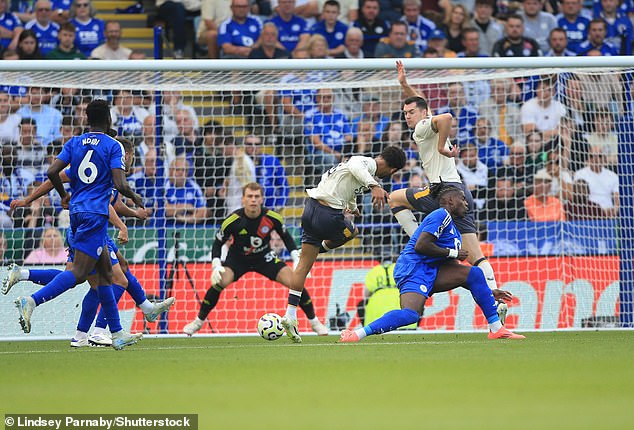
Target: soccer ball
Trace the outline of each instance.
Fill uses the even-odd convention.
[[[284,329],[281,323],[282,317],[277,314],[273,313],[267,313],[260,318],[258,322],[258,332],[262,338],[272,341],[272,340],[276,340],[283,336],[284,332]]]

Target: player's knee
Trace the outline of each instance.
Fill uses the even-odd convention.
[[[481,284],[487,285],[485,276],[483,271],[479,267],[473,266],[470,270],[467,277],[466,282],[468,288],[478,285],[483,285]]]

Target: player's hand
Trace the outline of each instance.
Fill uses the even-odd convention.
[[[371,190],[371,195],[373,207],[379,210],[382,210],[386,203],[388,199],[389,194],[380,186],[374,186]]]
[[[407,81],[405,69],[403,64],[399,59],[397,62],[396,60],[397,77],[398,81],[401,86],[405,86],[407,85]]]
[[[127,227],[120,229],[119,231],[117,239],[119,244],[126,244],[129,240],[128,230]]]
[[[145,207],[143,203],[142,197],[138,194],[137,193],[133,193],[133,197],[132,199],[136,206],[140,208],[144,209]]]
[[[135,211],[135,217],[140,220],[144,220],[148,218],[149,214],[149,209],[143,208],[137,208]]]
[[[219,285],[222,280],[222,273],[226,272],[224,267],[223,267],[219,258],[214,258],[212,261],[212,269],[213,267],[211,278],[212,285]]]
[[[69,204],[71,197],[70,193],[68,193],[62,198],[61,203],[61,207],[64,209],[69,209]]]
[[[503,301],[507,302],[512,300],[513,296],[510,292],[504,290],[498,289],[494,289],[493,288],[492,293],[496,301]]]
[[[458,255],[457,259],[463,261],[469,256],[468,250],[462,248],[458,250]]]
[[[353,209],[355,210],[348,209],[350,208],[345,208],[344,211],[344,216],[347,215],[354,217],[358,217],[361,216],[360,210],[357,208]]]
[[[17,200],[12,200],[10,203],[10,209],[13,210],[19,207],[23,207],[27,206],[26,200],[24,199],[15,199]]]

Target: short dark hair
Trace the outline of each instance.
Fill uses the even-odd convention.
[[[245,195],[247,190],[256,191],[260,191],[261,194],[264,195],[263,187],[258,183],[254,182],[250,182],[245,185],[242,190],[242,196],[244,196]]]
[[[438,201],[441,206],[445,203],[449,195],[455,193],[465,193],[462,189],[452,185],[447,184],[442,186],[442,187],[438,192]]]
[[[489,6],[493,8],[495,4],[495,0],[475,0],[475,5],[484,5]]]
[[[95,99],[90,102],[86,108],[86,115],[89,126],[104,126],[108,125],[111,121],[110,113],[110,109],[109,105],[107,101],[102,99]]]
[[[419,96],[413,96],[405,99],[403,103],[403,107],[408,104],[415,103],[416,103],[417,108],[421,109],[421,110],[425,111],[429,108],[425,99]]]
[[[390,35],[395,26],[401,26],[405,28],[406,32],[408,31],[408,26],[405,22],[401,21],[395,21],[391,23],[390,33]]]
[[[402,169],[405,166],[407,159],[405,152],[400,148],[396,146],[391,145],[386,147],[385,147],[381,153],[381,156],[391,168],[395,168],[398,170]]]
[[[134,151],[134,145],[132,141],[124,137],[119,136],[115,139],[121,143],[124,149],[125,153],[130,153]]]
[[[322,12],[326,6],[336,6],[340,11],[341,9],[341,7],[339,2],[335,0],[327,0],[324,4],[322,8]]]
[[[76,28],[75,25],[70,22],[67,22],[60,25],[60,30],[58,31],[65,31],[69,32],[74,33],[76,32]]]
[[[20,120],[20,125],[31,125],[36,126],[36,120],[33,118],[29,117],[25,117]]]
[[[588,25],[588,29],[594,24],[601,24],[607,31],[607,24],[605,20],[601,18],[595,18],[590,21]]]
[[[507,23],[508,21],[508,20],[513,19],[519,20],[523,23],[524,23],[524,19],[521,15],[517,14],[511,14],[507,16]]]

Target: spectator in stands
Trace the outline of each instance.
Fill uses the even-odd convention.
[[[41,239],[39,248],[31,251],[24,261],[24,264],[65,264],[68,257],[61,234],[55,227],[50,227],[45,230]]]
[[[599,18],[604,20],[606,24],[606,41],[615,47],[618,55],[632,55],[632,50],[633,36],[634,30],[629,17],[624,13],[619,10],[619,0],[601,0],[602,10],[595,18]]]
[[[349,148],[353,140],[349,120],[342,112],[333,107],[333,91],[327,88],[323,88],[318,91],[316,98],[316,109],[306,116],[305,133],[310,142],[309,152],[312,156],[312,163],[315,167],[315,173],[319,174],[342,161],[343,156],[351,152]]]
[[[25,24],[25,30],[32,30],[37,38],[39,50],[42,55],[46,55],[56,47],[58,43],[58,37],[59,25],[51,20],[51,13],[52,3],[48,0],[37,0],[34,6],[35,14],[35,18]]]
[[[462,142],[474,136],[474,130],[478,116],[477,108],[466,103],[464,85],[460,82],[453,82],[448,85],[447,92],[448,105],[438,108],[436,114],[440,114],[448,112],[452,114],[458,121],[458,141]]]
[[[458,55],[453,51],[447,48],[448,41],[445,32],[438,28],[433,30],[428,41],[428,50],[431,49],[435,50],[438,57],[441,58],[454,58]]]
[[[592,127],[592,131],[586,135],[586,142],[592,147],[600,147],[605,158],[606,167],[616,172],[618,164],[618,152],[619,138],[615,126],[614,115],[608,110],[604,108],[599,108],[594,111],[594,115]]]
[[[590,148],[590,154],[586,166],[575,173],[574,178],[575,182],[580,179],[585,180],[588,184],[590,192],[589,195],[589,200],[599,205],[605,211],[605,215],[610,218],[618,216],[619,200],[619,182],[617,174],[605,167],[605,156],[601,147],[596,146]]]
[[[340,11],[338,16],[338,20],[347,26],[351,26],[358,18],[360,0],[335,0],[339,3]]]
[[[537,41],[542,52],[547,52],[549,49],[548,38],[550,31],[557,27],[557,23],[555,18],[551,13],[543,11],[544,0],[524,0],[522,3],[522,10],[520,14],[524,20],[524,35]]]
[[[313,25],[311,29],[311,34],[319,34],[325,37],[328,43],[328,55],[334,57],[343,53],[345,49],[344,41],[348,28],[345,24],[338,20],[338,18],[340,11],[340,4],[335,0],[326,0],[323,7],[322,16],[322,20]]]
[[[599,219],[609,217],[604,209],[598,204],[590,200],[589,199],[590,190],[588,182],[583,179],[578,179],[574,181],[573,188],[573,196],[571,201],[567,202],[565,206],[566,218],[569,220],[578,220]]]
[[[264,188],[264,206],[273,209],[280,210],[285,206],[289,196],[289,185],[285,170],[278,158],[273,155],[269,154],[263,152],[262,144],[262,140],[259,136],[249,135],[244,138],[244,145],[246,154],[252,159],[255,165],[256,177],[256,181]]]
[[[19,140],[20,127],[19,127],[21,118],[18,114],[11,113],[11,96],[7,93],[3,91],[0,91],[0,146],[9,145],[15,145]]]
[[[136,143],[142,135],[142,128],[143,120],[150,114],[147,110],[139,105],[134,103],[134,96],[138,94],[138,90],[116,90],[114,93],[114,102],[111,108],[112,126],[117,130],[117,134],[128,138]]]
[[[457,57],[463,58],[466,57],[488,57],[489,55],[482,50],[480,46],[480,33],[477,29],[473,28],[467,28],[463,30],[462,37],[462,45],[464,46],[464,50],[457,53]]]
[[[398,21],[394,23],[390,29],[390,33],[388,38],[381,39],[377,45],[374,55],[377,58],[415,58],[419,56],[419,54],[414,43],[407,40],[407,32],[408,28],[405,23]]]
[[[7,6],[8,0],[0,0],[0,44],[2,48],[14,50],[17,48],[18,38],[23,29],[22,23],[18,16],[11,12]]]
[[[576,53],[568,49],[568,41],[565,29],[558,27],[551,30],[548,39],[548,43],[550,48],[545,54],[545,56],[550,57],[572,56],[576,56]]]
[[[553,98],[555,82],[556,77],[546,76],[542,76],[537,82],[536,93],[536,97],[529,100],[521,107],[521,123],[523,128],[523,132],[527,135],[530,131],[537,130],[542,132],[544,140],[549,140],[558,134],[560,119],[566,114],[566,110],[564,106]]]
[[[489,187],[494,190],[493,194],[488,200],[486,207],[486,219],[490,221],[522,221],[526,219],[526,212],[523,203],[523,197],[521,187],[518,187],[517,178],[513,169],[505,168],[498,171],[494,181],[494,187]]]
[[[252,50],[249,55],[248,59],[286,59],[290,58],[290,54],[286,49],[278,48],[278,30],[276,25],[272,22],[268,22],[263,25],[262,32],[260,36],[260,40],[259,47]],[[265,108],[272,105],[270,104],[265,104]]]
[[[163,164],[157,161],[157,151],[155,147],[150,147],[144,155],[142,163],[142,168],[137,171],[128,177],[128,182],[133,189],[142,197],[145,208],[148,214],[148,218],[144,221],[133,218],[133,223],[137,225],[142,224],[149,226],[153,225],[157,209],[159,208],[158,199],[162,197],[165,188],[161,173]]]
[[[562,0],[561,5],[561,13],[556,17],[558,27],[562,28],[566,33],[568,44],[568,49],[573,52],[579,53],[579,45],[587,39],[590,20],[582,14],[583,6],[582,0]]]
[[[75,36],[75,26],[70,22],[61,25],[58,35],[59,42],[58,46],[51,51],[46,55],[46,59],[66,59],[70,60],[77,59],[86,59],[87,57],[78,49],[74,46]]]
[[[498,57],[518,57],[541,56],[542,54],[538,42],[533,39],[524,36],[524,19],[519,15],[509,15],[505,27],[506,36],[496,42],[493,47],[492,55]]]
[[[115,21],[107,21],[104,26],[105,42],[96,48],[90,53],[90,57],[95,59],[114,60],[124,60],[129,59],[133,53],[132,50],[120,44],[121,34],[121,27],[119,23]]]
[[[461,4],[451,4],[451,6],[446,9],[443,24],[438,28],[443,31],[447,39],[447,48],[456,53],[464,50],[464,46],[462,43],[462,31],[469,26],[470,12]]]
[[[22,106],[16,113],[23,118],[33,118],[37,125],[37,139],[41,141],[42,145],[46,146],[54,140],[58,139],[61,135],[60,131],[61,127],[62,116],[59,111],[50,106],[51,92],[51,88],[29,87],[29,94],[30,103]]]
[[[360,14],[358,20],[354,22],[354,26],[361,29],[364,36],[362,50],[363,48],[364,57],[369,58],[373,58],[379,40],[387,35],[389,31],[389,25],[379,17],[380,9],[380,4],[379,0],[365,0],[362,4]]]
[[[545,167],[537,171],[535,175],[545,172],[549,174],[551,178],[551,187],[549,193],[550,195],[557,196],[564,202],[569,202],[572,198],[573,178],[566,166],[568,160],[561,158],[558,149],[555,149],[548,152],[548,160]]]
[[[524,200],[524,204],[529,220],[536,222],[542,222],[565,221],[566,217],[563,204],[559,198],[550,194],[552,178],[545,170],[542,170],[534,176],[533,194],[528,197]]]
[[[30,205],[26,206],[15,207],[12,214],[14,221],[14,228],[24,228],[33,229],[45,227],[52,227],[56,224],[55,209],[48,194],[34,200]],[[25,239],[29,238],[24,248],[30,249],[34,248],[35,244],[41,233],[33,230],[25,233]],[[27,188],[27,193],[30,194],[43,183],[37,180],[31,183]]]
[[[499,169],[502,173],[496,172],[496,176],[508,176],[512,175],[516,189],[516,196],[519,198],[524,198],[532,193],[532,177],[534,173],[529,171],[526,167],[526,152],[527,152],[525,144],[519,142],[511,145],[509,149],[509,156],[506,165],[504,169]]]
[[[525,162],[527,171],[533,174],[546,166],[548,155],[544,143],[543,134],[537,130],[533,130],[526,134],[525,142],[527,147]]]
[[[40,141],[36,140],[36,122],[33,118],[23,117],[20,123],[20,144],[17,148],[16,159],[16,167],[26,170],[35,177],[41,174],[49,166],[45,166],[46,152]]]
[[[516,93],[520,91],[515,82],[509,78],[494,79],[491,83],[491,97],[479,105],[479,116],[488,119],[491,125],[490,132],[491,136],[500,140],[509,146],[516,141],[518,142],[522,140],[523,133],[520,120],[520,108],[518,104],[512,101],[511,94]]]
[[[74,0],[70,13],[72,18],[71,23],[76,27],[76,34],[75,45],[86,57],[90,56],[93,50],[105,42],[105,25],[103,20],[95,17],[96,11],[89,0]]]
[[[218,34],[218,45],[221,49],[220,58],[247,58],[252,50],[258,46],[257,44],[262,28],[262,23],[256,18],[249,16],[249,4],[248,0],[232,0],[231,8],[232,12],[232,17],[221,24]]]
[[[495,0],[476,0],[473,19],[471,21],[470,25],[477,30],[479,34],[480,50],[488,55],[492,55],[492,52],[494,44],[503,37],[504,28],[494,19],[492,19],[494,8]]]
[[[232,162],[229,172],[224,181],[223,194],[225,201],[225,217],[226,217],[241,206],[241,198],[243,187],[250,182],[255,182],[256,175],[254,162],[246,153],[244,148],[240,145],[232,145],[227,147],[227,154],[232,156]]]
[[[360,154],[364,154],[372,148],[372,142],[376,142],[380,141],[387,128],[390,123],[390,118],[382,114],[381,109],[380,100],[378,96],[371,94],[364,94],[361,98],[361,103],[363,111],[361,115],[356,117],[352,121],[352,135],[353,139],[356,144],[356,149],[355,153]]]
[[[15,160],[16,146],[0,146],[0,156],[2,169],[0,173],[0,228],[13,228],[13,221],[9,215],[10,205],[11,201],[26,196],[28,192],[28,186],[34,181],[34,176],[28,172],[16,166]]]
[[[192,125],[195,130],[199,130],[199,120],[195,109],[192,106],[184,104],[181,91],[177,90],[162,91],[162,104],[163,126],[163,138],[167,141],[173,141],[176,136],[179,132],[176,119],[176,111],[183,110],[188,112],[193,123]],[[150,112],[155,112],[157,107],[153,103],[148,110]]]
[[[421,10],[421,0],[403,0],[403,9],[404,15],[400,20],[408,25],[408,40],[414,43],[419,53],[422,53],[428,46],[428,40],[432,31],[436,29],[436,24],[432,21],[424,17],[420,14]]]
[[[195,158],[203,146],[203,140],[194,124],[194,123],[191,113],[187,110],[176,110],[174,115],[178,130],[178,134],[174,140],[175,156],[184,156],[187,160],[191,169],[188,173],[189,177],[194,171]]]
[[[3,232],[1,230],[0,232],[0,262],[3,266],[7,266],[10,262],[6,254],[8,249],[7,240]]]
[[[479,80],[475,81],[467,81],[463,82],[465,93],[465,100],[467,104],[477,107],[486,100],[489,99],[491,90],[489,82],[485,80]],[[476,57],[488,57],[488,55],[481,52],[479,46],[479,35],[478,31],[472,28],[466,28],[463,32],[462,41],[465,49],[457,54],[457,58]]]
[[[609,56],[618,55],[618,49],[606,40],[607,32],[607,25],[604,20],[595,18],[589,24],[587,40],[580,43],[578,47],[578,54],[583,55],[588,55],[591,51],[595,50],[604,56]]]
[[[460,147],[459,157],[456,164],[457,170],[461,177],[463,182],[471,192],[475,204],[478,211],[482,210],[486,202],[486,197],[489,174],[489,170],[485,164],[478,158],[478,148],[476,144],[472,142],[468,142]]]
[[[69,22],[71,16],[70,11],[72,4],[72,0],[52,0],[52,10],[51,19],[60,25],[64,24]]]
[[[197,41],[200,46],[206,46],[208,51],[208,58],[214,59],[219,57],[218,34],[218,29],[223,22],[231,17],[231,0],[201,0],[201,18],[197,33]]]
[[[20,60],[42,59],[36,34],[33,30],[25,30],[20,33],[18,39],[18,43],[16,52]]]
[[[169,175],[165,190],[165,215],[171,225],[180,226],[184,226],[190,224],[199,224],[205,221],[207,214],[206,201],[200,187],[193,178],[187,175],[190,168],[187,159],[183,156],[178,156],[169,164]]]
[[[167,23],[170,30],[171,40],[173,43],[173,58],[180,59],[184,58],[184,53],[186,42],[186,33],[185,26],[187,16],[196,16],[200,15],[201,1],[169,0],[156,0],[156,5],[158,9],[158,15],[163,21]],[[245,12],[248,13],[248,4]]]
[[[480,117],[476,122],[474,143],[477,145],[478,157],[481,162],[484,163],[491,173],[495,174],[496,170],[504,165],[508,158],[509,154],[509,149],[504,142],[491,136],[491,128],[490,121],[485,117]]]
[[[328,45],[326,39],[322,36],[318,34],[312,34],[309,38],[306,48],[309,58],[314,59],[321,59],[330,58],[328,55]],[[331,72],[319,72],[315,71],[312,76],[325,76],[323,75]]]
[[[277,14],[271,20],[276,26],[278,30],[278,39],[281,44],[288,52],[292,53],[296,50],[303,50],[306,46],[310,33],[306,20],[298,16],[293,13],[295,6],[295,0],[279,0],[278,5]]]
[[[315,98],[316,90],[312,89],[305,89],[297,88],[297,84],[309,81],[309,77],[305,74],[299,74],[289,73],[282,78],[281,83],[283,89],[286,83],[293,85],[294,89],[286,89],[279,91],[278,95],[281,101],[281,109],[279,121],[281,134],[289,139],[296,140],[303,134],[304,126],[304,114],[315,107]]]
[[[362,48],[363,42],[364,37],[362,32],[359,28],[355,27],[350,27],[346,33],[344,44],[344,50],[342,54],[336,56],[336,58],[364,58],[364,52]]]

